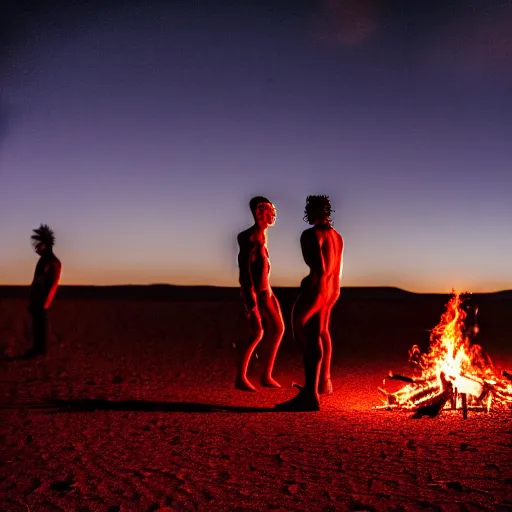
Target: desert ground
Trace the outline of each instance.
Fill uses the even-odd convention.
[[[412,419],[410,413],[371,409],[381,403],[378,387],[389,370],[410,374],[406,353],[414,343],[426,350],[430,330],[437,324],[449,296],[408,294],[391,291],[344,290],[332,316],[334,395],[322,399],[322,411],[311,413],[276,412],[272,406],[297,394],[292,382],[303,383],[300,352],[291,339],[289,316],[296,290],[277,290],[288,327],[277,359],[275,376],[284,388],[245,393],[232,388],[237,364],[247,340],[247,326],[236,290],[199,292],[192,290],[159,291],[129,288],[112,291],[98,289],[60,290],[50,312],[51,332],[48,355],[40,361],[1,361],[0,456],[0,510],[5,512],[94,511],[314,511],[319,510],[384,511],[512,511],[511,411],[470,412],[465,421],[459,411],[445,411],[435,418]],[[488,351],[498,371],[512,368],[512,299],[508,293],[474,297],[480,309],[478,342]],[[0,350],[22,352],[28,346],[26,301],[21,293],[10,291],[0,297]],[[256,385],[266,352],[261,345],[251,368],[251,378]]]

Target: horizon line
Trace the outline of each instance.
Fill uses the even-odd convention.
[[[97,288],[134,287],[154,287],[158,286],[163,287],[165,286],[177,288],[202,288],[239,289],[239,286],[207,284],[193,284],[189,285],[168,283],[161,283],[158,282],[154,283],[135,284],[129,283],[105,284],[61,284],[58,288],[70,287]],[[341,286],[340,289],[391,289],[405,293],[421,295],[424,294],[449,295],[454,293],[467,294],[495,294],[507,292],[512,292],[512,289],[505,288],[503,289],[492,290],[473,292],[466,290],[438,291],[414,291],[392,285],[377,285],[373,286],[367,285],[359,286],[352,285],[348,286]],[[4,284],[0,283],[0,288],[9,287],[30,287],[30,284]],[[271,287],[275,289],[299,289],[300,286],[278,285]]]

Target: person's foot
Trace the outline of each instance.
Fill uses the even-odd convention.
[[[249,380],[245,377],[238,376],[235,382],[235,388],[242,391],[256,392],[257,391],[255,387],[251,384]]]
[[[274,406],[276,410],[282,411],[305,412],[311,412],[320,410],[320,402],[318,397],[312,394],[308,394],[302,391],[293,398],[285,402],[277,404]]]
[[[46,356],[46,352],[42,350],[31,350],[20,357],[26,359],[30,359],[43,358]]]
[[[321,380],[319,384],[319,394],[324,395],[332,395],[333,393],[333,389],[332,382],[330,378],[326,378],[328,379]]]
[[[281,385],[274,379],[269,375],[262,375],[260,380],[261,386],[269,388],[281,388]]]

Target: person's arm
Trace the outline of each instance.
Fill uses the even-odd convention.
[[[325,300],[327,292],[327,275],[326,266],[324,261],[320,244],[316,231],[312,229],[308,229],[302,233],[300,241],[303,256],[306,263],[307,263],[315,277],[313,281],[315,289],[312,295],[313,302],[311,304],[311,310],[317,310]]]
[[[305,262],[316,276],[321,277],[326,275],[326,270],[325,263],[323,260],[320,244],[316,232],[312,229],[308,229],[303,232],[301,236],[300,241],[303,258]]]
[[[248,242],[244,240],[240,234],[238,237],[239,249],[238,259],[239,271],[239,281],[241,288],[241,293],[246,310],[248,314],[256,308],[256,303],[252,277],[250,269],[250,248]]]
[[[339,234],[340,253],[340,270],[339,277],[340,281],[341,281],[343,273],[343,265],[344,245],[344,241],[342,236],[340,235]]]
[[[51,266],[49,272],[50,284],[48,292],[44,301],[44,309],[48,309],[52,302],[58,287],[61,275],[62,266],[59,261],[51,262]]]

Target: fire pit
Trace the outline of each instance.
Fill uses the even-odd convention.
[[[477,309],[469,310],[466,306],[468,294],[453,293],[437,326],[431,331],[429,352],[423,354],[416,344],[409,351],[409,361],[414,367],[414,377],[399,375],[390,371],[379,391],[384,395],[383,402],[377,409],[415,411],[414,417],[430,416],[435,417],[443,410],[461,410],[464,418],[467,418],[468,410],[479,410],[487,412],[491,409],[512,410],[512,374],[504,371],[501,376],[497,376],[490,358],[479,345],[471,343],[471,338],[478,333],[476,318]],[[387,380],[406,382],[404,386],[396,392],[390,393],[385,388]],[[474,313],[474,318],[470,318],[470,312]]]

